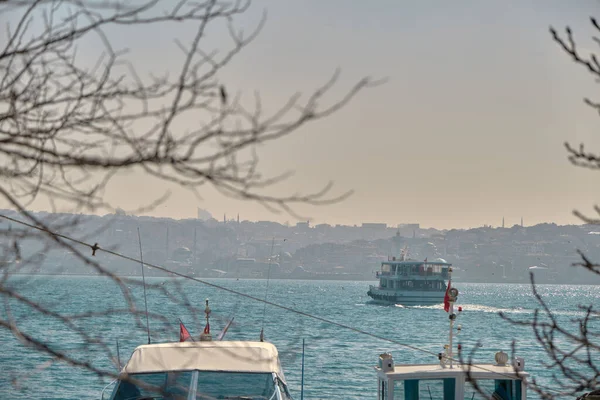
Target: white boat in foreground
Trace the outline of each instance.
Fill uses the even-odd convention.
[[[291,399],[280,364],[276,347],[272,343],[243,341],[202,341],[196,342],[151,344],[136,347],[129,361],[122,370],[121,376],[109,398],[113,400],[173,399],[201,400],[226,399],[263,400],[261,399],[286,400]]]
[[[122,368],[109,400],[204,400],[227,399],[250,400],[291,400],[279,358],[276,346],[265,341],[212,341],[208,319],[209,309],[207,303],[207,326],[199,341],[152,344],[137,346],[127,364]]]
[[[495,363],[473,363],[459,364],[460,357],[456,359],[452,349],[453,338],[462,330],[459,324],[455,331],[454,324],[457,316],[454,312],[454,303],[458,295],[456,288],[452,288],[449,281],[448,296],[445,301],[445,310],[449,313],[450,329],[448,338],[450,342],[444,346],[444,352],[438,354],[439,363],[433,364],[395,364],[391,353],[380,354],[378,364],[375,368],[378,380],[378,400],[385,400],[488,400],[527,400],[527,381],[529,374],[524,371],[524,360],[518,356],[510,362],[507,354],[501,351],[495,354]],[[460,343],[456,351],[461,352]],[[458,311],[463,311],[459,306]]]

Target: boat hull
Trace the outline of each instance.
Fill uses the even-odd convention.
[[[382,304],[398,304],[406,306],[431,305],[442,304],[444,300],[445,291],[398,291],[381,289],[377,287],[371,286],[367,294],[376,302]]]

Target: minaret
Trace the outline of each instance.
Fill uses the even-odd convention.
[[[237,223],[239,224],[240,223],[239,212],[237,215]]]
[[[194,267],[196,264],[196,252],[197,234],[197,229],[198,228],[194,227],[194,235],[193,252],[193,259]]]
[[[226,215],[224,212],[224,215],[223,220],[224,224],[226,224]]]
[[[502,228],[505,228],[505,220],[503,216],[502,221]]]
[[[393,256],[399,257],[400,254],[402,250],[402,239],[400,231],[399,227],[394,238],[393,239]]]
[[[167,224],[166,235],[166,259],[170,259],[169,250],[169,227]]]
[[[523,227],[523,217],[521,217],[521,227]]]

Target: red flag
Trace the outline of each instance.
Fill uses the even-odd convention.
[[[204,329],[204,334],[209,334],[210,332],[210,325],[208,321]]]
[[[191,338],[191,336],[189,332],[186,328],[182,322],[180,322],[180,337],[179,341],[181,342],[185,342],[187,339]]]
[[[450,305],[449,298],[449,292],[451,285],[450,280],[448,283],[447,289],[445,293],[444,300],[444,311],[449,312]]]

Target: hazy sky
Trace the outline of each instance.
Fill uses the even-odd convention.
[[[338,205],[295,208],[316,223],[359,224],[363,222],[412,223],[441,228],[468,228],[485,224],[500,225],[503,216],[510,227],[523,217],[526,225],[542,222],[578,223],[571,210],[589,211],[598,199],[599,174],[569,165],[562,142],[584,142],[600,151],[600,118],[582,103],[582,96],[600,96],[599,85],[581,68],[572,63],[550,39],[549,25],[562,29],[568,23],[585,46],[591,49],[589,15],[600,15],[597,1],[440,1],[257,0],[240,24],[249,30],[266,7],[268,21],[260,37],[243,52],[222,77],[230,91],[250,96],[258,88],[267,106],[282,103],[295,91],[310,92],[327,80],[338,66],[344,73],[334,94],[340,95],[362,76],[389,77],[387,84],[361,93],[351,104],[330,118],[308,126],[295,134],[259,149],[263,171],[274,175],[283,170],[296,170],[296,175],[276,189],[281,193],[316,191],[332,179],[337,194],[352,189],[355,195]],[[170,187],[171,198],[151,214],[185,219],[196,215],[196,207],[207,209],[218,219],[239,213],[242,219],[297,222],[291,215],[271,213],[259,205],[225,198],[205,188],[201,202],[186,190]],[[169,186],[131,174],[116,179],[106,195],[115,204],[129,210],[159,195]],[[174,46],[169,32],[145,32],[136,51],[159,69],[169,67],[161,46]]]

